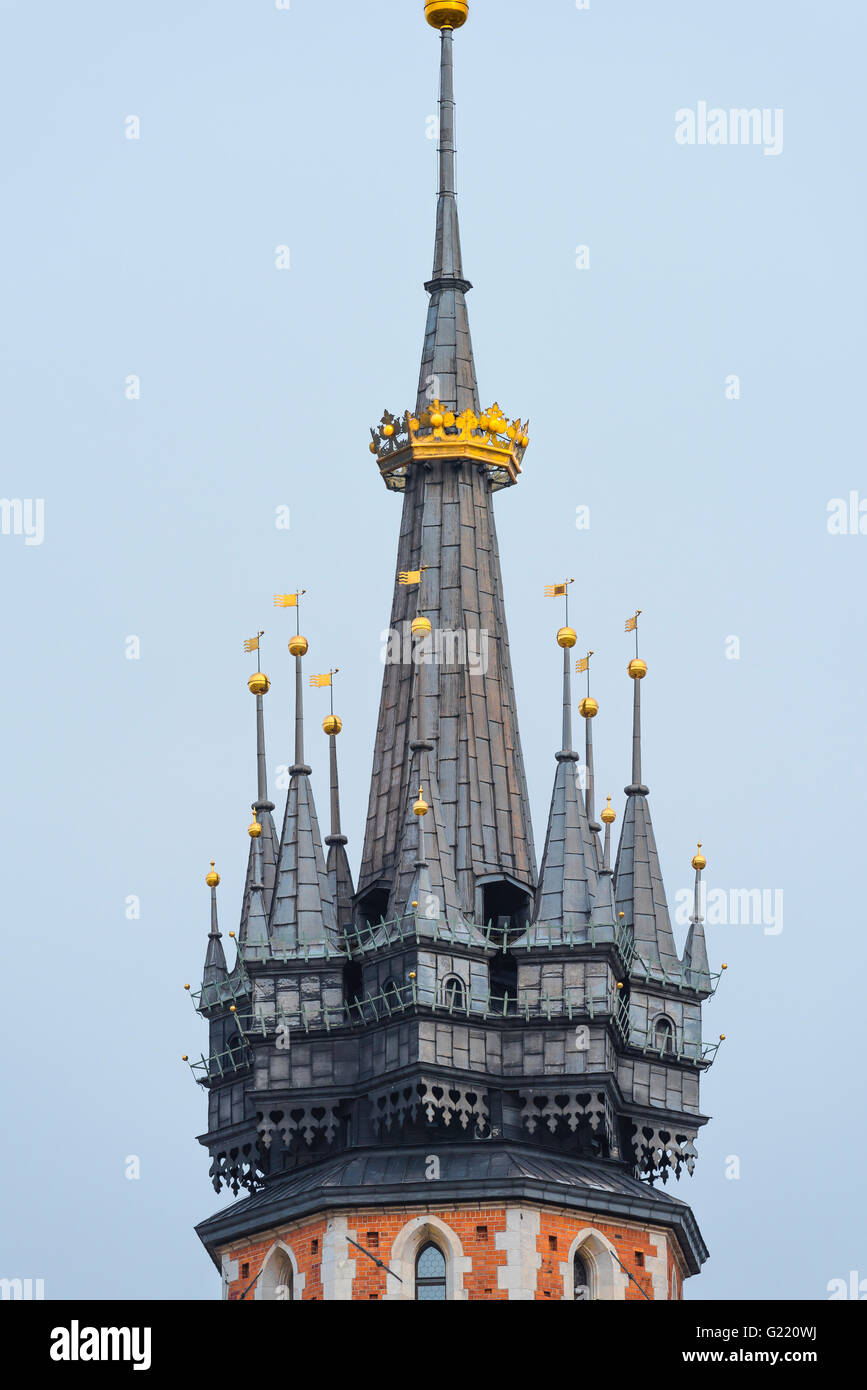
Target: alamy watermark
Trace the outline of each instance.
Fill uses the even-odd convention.
[[[707,889],[703,882],[700,886],[699,912],[709,926],[745,925],[761,925],[765,935],[777,936],[783,931],[783,889]],[[676,892],[674,919],[678,925],[686,925],[694,913],[695,889],[691,887],[681,889]]]
[[[0,533],[4,536],[22,536],[26,546],[38,546],[43,543],[45,531],[44,520],[45,499],[0,499]]]
[[[420,638],[413,636],[410,622],[405,622],[400,628],[386,629],[380,633],[382,645],[380,657],[383,664],[424,665],[446,665],[467,667],[472,675],[485,675],[488,668],[489,633],[486,629],[463,629],[455,630],[439,628]]]
[[[675,141],[681,145],[750,145],[761,146],[765,156],[777,156],[783,152],[783,108],[730,108],[709,107],[707,101],[699,100],[695,109],[681,108],[675,112]]]

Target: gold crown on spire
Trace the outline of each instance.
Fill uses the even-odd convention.
[[[371,429],[370,452],[376,456],[382,476],[389,490],[400,491],[405,490],[407,469],[414,460],[429,461],[445,457],[469,459],[486,465],[493,491],[513,485],[521,471],[521,462],[529,442],[529,421],[508,420],[497,403],[480,415],[469,409],[457,416],[435,399],[428,410],[416,417],[407,411],[401,419],[385,411],[378,427]]]
[[[607,806],[601,811],[601,818],[604,823],[610,825],[616,820],[616,813],[611,805],[611,796],[607,795]]]
[[[440,30],[460,28],[468,20],[469,6],[468,0],[426,0],[425,7],[425,16],[428,23],[433,27]]]

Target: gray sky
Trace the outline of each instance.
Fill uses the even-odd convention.
[[[241,641],[262,626],[270,774],[291,761],[291,678],[273,592],[303,586],[312,671],[337,666],[343,815],[354,869],[360,852],[401,504],[378,481],[367,426],[414,403],[433,239],[437,46],[417,0],[385,0],[377,8],[309,0],[153,0],[141,6],[0,0],[4,304],[0,382],[4,497],[44,501],[44,538],[0,534],[7,674],[0,697],[6,735],[0,833],[5,905],[3,1276],[44,1278],[46,1297],[214,1297],[220,1284],[191,1227],[219,1205],[207,1178],[205,1097],[179,1058],[202,1050],[207,1036],[181,986],[199,981],[208,922],[207,861],[217,858],[223,932],[237,925],[255,775],[253,714]],[[645,773],[672,910],[701,837],[711,890],[783,893],[783,919],[708,926],[710,960],[730,967],[705,1016],[705,1037],[728,1035],[701,1096],[712,1123],[700,1134],[697,1174],[674,1189],[692,1203],[712,1256],[688,1298],[825,1298],[828,1280],[867,1273],[860,1177],[865,1139],[858,967],[863,968],[864,580],[867,535],[829,533],[828,502],[867,492],[863,452],[864,6],[799,0],[613,0],[524,2],[477,0],[456,44],[460,205],[471,322],[482,398],[532,422],[523,478],[496,506],[524,751],[540,847],[559,737],[559,609],[541,599],[543,584],[575,574],[571,618],[595,658],[597,784],[621,812],[630,752],[627,615],[643,608]],[[783,112],[779,154],[755,145],[678,144],[675,113],[700,104]],[[309,754],[321,816],[326,810],[327,748],[318,727],[328,696],[309,692]],[[140,1180],[124,1177],[128,1155],[141,1158]],[[291,269],[275,268],[276,247],[289,246]]]

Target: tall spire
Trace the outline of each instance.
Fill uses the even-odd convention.
[[[295,760],[290,769],[290,780],[280,846],[276,879],[270,913],[270,935],[274,947],[286,950],[327,942],[336,945],[337,925],[310,780],[311,769],[304,761],[303,697],[302,660],[308,649],[307,639],[298,632],[289,642],[289,651],[295,662]],[[297,607],[297,595],[296,603],[279,605]]]
[[[695,871],[694,906],[684,952],[683,963],[690,986],[700,992],[710,991],[711,987],[710,973],[703,923],[704,919],[702,911],[703,897],[701,876],[708,863],[702,852],[702,845],[699,841],[696,854],[690,863]]]
[[[440,94],[439,103],[439,180],[435,243],[432,277],[424,286],[431,296],[418,386],[417,413],[423,413],[435,398],[458,415],[468,409],[479,412],[479,398],[465,295],[472,287],[463,272],[456,190],[455,110],[452,28],[434,22],[429,13],[429,19],[441,32]]]
[[[227,978],[227,965],[221,942],[221,935],[218,924],[216,889],[220,882],[220,877],[215,870],[215,862],[211,861],[210,871],[206,877],[206,882],[210,890],[211,902],[210,927],[202,980],[203,987],[221,982]]]
[[[597,888],[597,857],[587,819],[585,806],[577,772],[579,755],[572,747],[571,651],[577,639],[575,632],[568,624],[557,633],[558,644],[563,650],[563,746],[556,756],[557,765],[549,815],[545,846],[536,897],[534,921],[543,925],[579,926],[588,923]],[[565,586],[549,586],[558,590],[567,591]]]
[[[624,913],[626,924],[632,928],[637,954],[650,965],[661,966],[670,973],[679,973],[680,965],[674,941],[647,798],[650,789],[641,782],[641,734],[640,685],[647,672],[647,664],[637,656],[629,662],[628,673],[633,682],[632,783],[626,787],[627,800],[615,868],[615,898],[617,911]]]
[[[536,881],[535,853],[518,725],[492,494],[517,482],[529,436],[521,419],[509,423],[498,405],[480,415],[465,300],[454,180],[453,31],[467,19],[468,6],[458,0],[439,0],[426,6],[427,21],[441,32],[441,129],[437,235],[417,411],[385,415],[370,444],[388,489],[403,493],[403,510],[364,845],[356,897],[361,920],[378,921],[392,903],[402,909],[414,862],[417,830],[407,809],[420,783],[429,798],[438,834],[428,833],[431,874],[436,890],[437,870],[432,845],[441,846],[440,862],[446,880],[450,858],[460,912],[478,924],[496,916],[525,924]],[[411,623],[421,611],[432,620],[437,642],[423,694],[415,677]],[[416,740],[416,702],[425,702],[428,776],[422,775]]]

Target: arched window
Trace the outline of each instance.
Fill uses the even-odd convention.
[[[587,1268],[580,1254],[576,1252],[573,1263],[574,1300],[579,1301],[589,1301],[591,1296],[590,1291],[590,1282]]]
[[[241,1067],[245,1061],[243,1040],[237,1032],[234,1032],[228,1037],[226,1045],[228,1054],[228,1067],[236,1069]]]
[[[382,992],[390,1009],[399,1005],[401,1001],[400,991],[397,980],[393,977],[388,977],[383,984]]]
[[[442,982],[442,999],[445,1006],[454,1010],[464,1010],[466,1006],[466,994],[463,982],[456,976],[449,976]]]
[[[665,1016],[661,1016],[656,1021],[654,1027],[654,1047],[662,1055],[673,1055],[675,1050],[675,1031],[673,1022]]]
[[[438,1246],[429,1241],[419,1252],[416,1262],[416,1301],[446,1301],[446,1259]]]
[[[260,1296],[263,1301],[292,1301],[294,1297],[294,1271],[291,1259],[285,1250],[278,1249],[268,1259],[262,1273]]]

